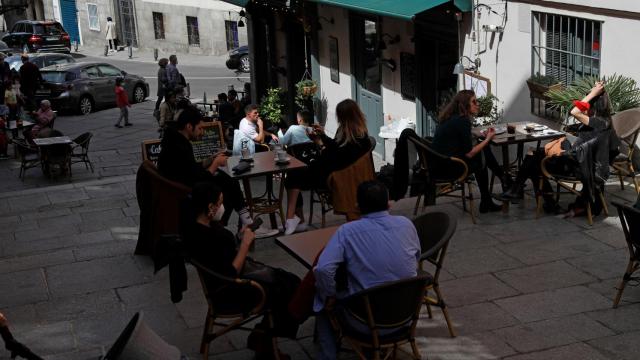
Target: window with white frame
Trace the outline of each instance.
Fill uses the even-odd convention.
[[[602,22],[580,18],[539,12],[533,12],[532,17],[532,74],[551,75],[567,86],[576,79],[587,76],[599,76],[601,59],[601,38]]]
[[[88,19],[89,29],[92,30],[100,31],[99,19],[98,18],[98,8],[96,4],[88,3],[87,4],[87,9]]]

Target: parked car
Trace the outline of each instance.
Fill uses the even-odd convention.
[[[67,54],[51,53],[41,53],[37,54],[32,54],[29,56],[30,62],[34,63],[40,69],[47,66],[63,64],[70,63],[74,63],[77,61],[72,56]],[[5,60],[9,65],[12,71],[18,72],[22,65],[21,55],[13,55],[6,58]]]
[[[226,66],[230,69],[239,71],[247,73],[250,72],[249,50],[248,46],[244,45],[232,50],[229,53],[229,58],[226,62]]]
[[[15,23],[11,31],[4,35],[2,38],[9,48],[25,53],[36,52],[61,52],[70,53],[71,49],[70,37],[59,22],[55,21],[22,20]]]
[[[41,68],[41,72],[44,82],[41,88],[36,93],[36,100],[49,99],[56,110],[72,110],[84,115],[91,113],[98,107],[112,107],[116,105],[115,90],[115,79],[121,76],[124,80],[124,86],[132,103],[143,102],[149,95],[149,85],[142,76],[130,74],[110,64],[91,62],[75,62]]]
[[[5,53],[3,54],[9,55],[11,53],[11,49],[8,46],[4,41],[0,41],[0,52]]]

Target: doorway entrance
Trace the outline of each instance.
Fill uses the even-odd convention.
[[[457,91],[458,76],[452,73],[455,65],[458,61],[458,38],[457,23],[455,19],[455,11],[460,11],[447,4],[430,10],[416,18],[415,33],[416,63],[421,65],[417,67],[418,84],[417,95],[422,108],[418,110],[418,128],[424,136],[433,136],[437,124],[437,115],[442,106],[448,102]]]
[[[117,0],[117,4],[116,8],[118,13],[118,17],[120,21],[119,28],[120,37],[119,38],[121,45],[129,45],[136,47],[138,46],[137,40],[135,20],[135,12],[133,2],[132,0]]]
[[[380,34],[380,18],[366,16],[358,14],[352,14],[351,18],[352,66],[355,83],[355,98],[366,118],[369,135],[375,137],[377,142],[375,151],[384,157],[384,142],[378,137],[379,129],[383,125],[382,84],[379,42]]]

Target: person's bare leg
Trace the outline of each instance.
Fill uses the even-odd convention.
[[[287,210],[286,219],[293,219],[296,214],[296,208],[297,198],[300,192],[300,189],[296,189],[294,188],[292,189],[287,189]]]

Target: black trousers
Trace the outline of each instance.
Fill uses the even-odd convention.
[[[238,181],[219,171],[214,177],[214,183],[222,189],[223,197],[223,202],[225,209],[222,220],[222,223],[226,225],[233,211],[239,211],[246,207],[246,202]]]
[[[491,190],[489,187],[488,168],[498,177],[503,180],[504,176],[504,172],[502,167],[498,163],[491,150],[490,146],[486,146],[483,150],[471,159],[465,159],[469,168],[469,172],[475,175],[481,195],[481,200],[485,201],[491,199]]]

